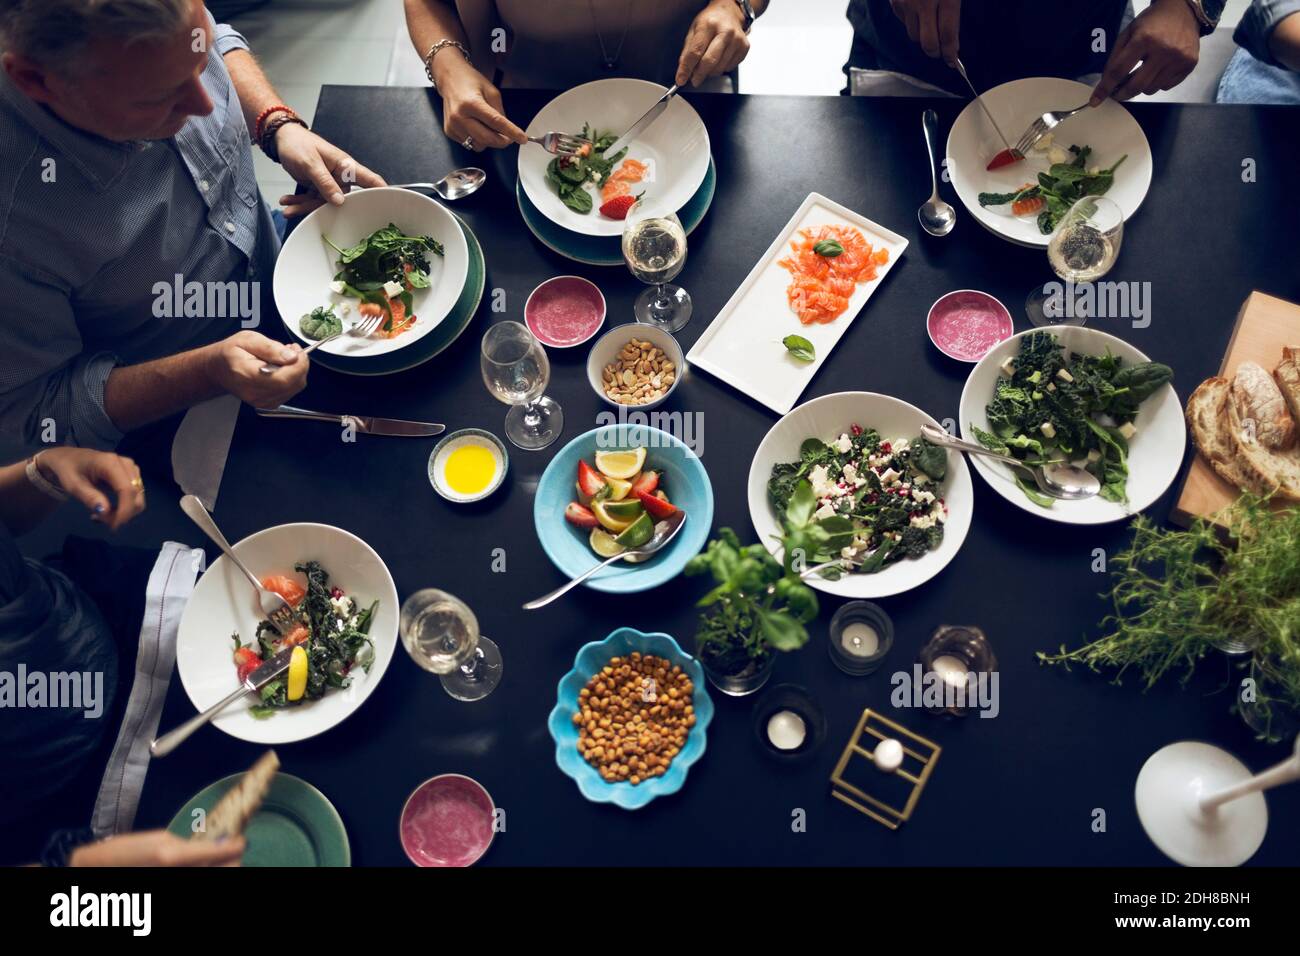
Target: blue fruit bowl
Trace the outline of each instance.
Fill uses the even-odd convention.
[[[584,582],[591,589],[612,593],[634,593],[654,588],[679,575],[690,558],[702,550],[713,522],[713,495],[708,475],[698,456],[683,442],[666,432],[648,425],[616,424],[596,428],[572,440],[554,456],[542,475],[535,495],[534,516],[536,531],[543,550],[565,578],[575,578],[602,560],[589,545],[589,531],[570,524],[564,517],[565,507],[577,497],[575,486],[580,459],[594,466],[595,452],[647,447],[646,469],[662,472],[661,485],[673,504],[687,513],[685,525],[665,548],[645,563],[635,564],[619,561],[603,569]]]
[[[659,796],[674,793],[682,787],[691,766],[705,753],[708,726],[713,716],[713,706],[706,689],[705,675],[697,660],[684,652],[672,637],[664,633],[644,633],[633,628],[625,627],[616,630],[601,642],[588,643],[579,650],[573,667],[559,683],[557,704],[548,717],[548,727],[556,746],[556,762],[562,772],[574,779],[584,797],[593,802],[614,804],[628,810],[638,809]],[[636,785],[626,782],[608,783],[577,751],[578,729],[571,719],[578,708],[579,693],[590,678],[616,656],[625,656],[634,651],[662,657],[681,667],[694,684],[693,704],[696,720],[683,747],[662,776],[651,777]]]

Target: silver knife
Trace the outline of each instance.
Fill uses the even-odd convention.
[[[678,92],[679,87],[675,84],[663,94],[649,110],[618,139],[602,153],[602,157],[607,157],[615,155],[621,150],[625,148],[666,110],[672,97]]]
[[[256,409],[260,417],[330,422],[340,425],[352,423],[358,431],[367,434],[408,437],[425,437],[437,435],[445,431],[444,424],[428,423],[366,416],[344,415],[319,412],[283,405],[270,409]]]
[[[149,747],[154,758],[166,756],[229,705],[251,693],[256,693],[267,684],[288,670],[293,649],[291,645],[283,649],[249,673],[239,688],[220,701],[174,729],[154,740]]]
[[[1013,148],[994,119],[992,114],[970,80],[960,59],[957,58],[955,68],[966,83],[977,103],[978,103],[1003,143],[1006,150],[1023,159],[1023,154]]]
[[[174,479],[184,492],[198,497],[208,511],[213,511],[223,474],[239,410],[240,400],[237,396],[225,395],[194,406],[186,413],[175,434],[171,450],[171,459]]]

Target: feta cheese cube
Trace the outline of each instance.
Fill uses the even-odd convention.
[[[1050,438],[1054,438],[1057,432],[1051,422],[1043,422],[1040,427],[1040,430],[1045,437]]]
[[[999,367],[999,372],[1003,377],[1010,378],[1015,374],[1015,361],[1013,357],[1008,357],[1003,361]]]
[[[836,512],[834,505],[828,502],[823,504],[815,511],[814,516],[818,520],[835,516]]]
[[[330,288],[333,293],[341,295],[346,293],[346,283],[342,280],[335,280],[330,283]]]
[[[1065,382],[1073,382],[1074,379],[1071,373],[1065,368],[1059,368],[1055,376]]]
[[[852,463],[847,463],[842,470],[842,474],[845,481],[851,483],[855,483],[858,478],[857,467]]]
[[[841,454],[846,454],[851,450],[852,446],[850,437],[846,434],[841,434],[834,444],[835,449]]]
[[[1133,423],[1127,422],[1118,429],[1120,434],[1127,440],[1131,440],[1136,435],[1138,430]]]
[[[1070,161],[1070,154],[1066,149],[1053,145],[1047,150],[1049,163],[1054,165],[1066,163]]]
[[[396,282],[390,280],[385,282],[383,286],[383,292],[390,298],[398,297],[404,290],[403,286]]]
[[[879,475],[882,486],[889,486],[897,483],[900,477],[900,473],[891,467],[887,469]]]
[[[1048,132],[1033,146],[1033,151],[1038,152],[1047,152],[1052,147],[1054,139],[1054,133]]]

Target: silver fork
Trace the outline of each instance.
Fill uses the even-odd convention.
[[[591,141],[575,135],[551,131],[546,133],[539,137],[529,136],[528,141],[539,145],[548,152],[556,155],[565,156],[577,155],[583,145],[592,145]]]
[[[367,315],[362,317],[343,330],[318,340],[304,349],[301,354],[306,355],[322,345],[344,335],[352,335],[367,336],[376,331],[383,320],[384,312],[376,316]],[[261,366],[259,371],[263,374],[273,374],[280,366],[268,365]]]
[[[256,590],[259,605],[262,612],[277,632],[283,635],[293,624],[294,610],[282,596],[263,587],[260,582],[235,554],[228,542],[200,500],[195,495],[185,495],[180,501],[180,507],[220,549],[246,577]]]
[[[1016,149],[1023,156],[1027,156],[1030,150],[1046,135],[1053,130],[1064,120],[1088,107],[1088,102],[1079,107],[1063,111],[1051,111],[1043,114],[1030,125],[1018,142]]]

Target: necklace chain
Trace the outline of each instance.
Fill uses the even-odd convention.
[[[594,0],[588,0],[588,5],[594,29],[596,33],[601,52],[602,60],[605,69],[612,70],[616,67],[621,56],[629,30],[631,0],[626,0],[622,33],[613,55],[609,54],[596,14]]]

